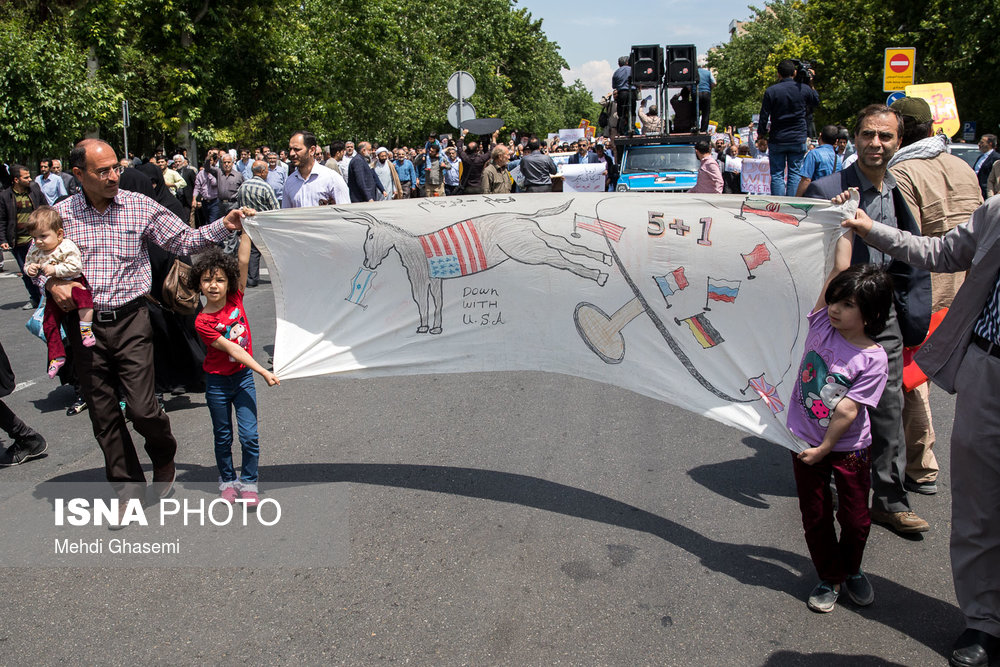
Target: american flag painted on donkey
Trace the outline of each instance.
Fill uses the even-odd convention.
[[[466,220],[418,237],[428,260],[431,278],[449,278],[477,273],[490,267],[477,230],[471,220]]]

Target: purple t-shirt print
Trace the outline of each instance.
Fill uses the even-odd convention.
[[[887,355],[881,346],[863,349],[849,343],[830,323],[826,306],[808,316],[809,330],[805,345],[805,350],[793,392],[786,425],[794,434],[813,446],[817,446],[822,442],[836,406],[842,398],[846,396],[865,408],[877,406],[887,381]],[[833,448],[834,451],[852,451],[868,447],[871,441],[870,422],[867,409],[861,409],[854,421]]]

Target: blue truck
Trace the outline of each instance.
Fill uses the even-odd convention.
[[[618,159],[619,173],[616,190],[620,192],[638,191],[659,192],[681,192],[689,190],[696,184],[699,163],[694,150],[695,143],[702,140],[710,142],[711,136],[706,134],[663,134],[665,135],[621,136],[614,139]]]

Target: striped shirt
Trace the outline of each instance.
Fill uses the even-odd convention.
[[[266,211],[278,209],[279,203],[271,186],[263,179],[258,176],[242,182],[236,194],[237,207],[249,207],[259,211]]]
[[[1000,280],[998,280],[991,293],[982,313],[974,326],[974,333],[986,340],[995,344],[1000,344]]]
[[[120,189],[103,213],[99,213],[81,193],[63,200],[54,206],[62,218],[65,235],[76,243],[83,256],[83,273],[91,287],[95,307],[100,310],[117,308],[149,292],[152,279],[147,244],[154,243],[175,254],[188,255],[211,243],[224,241],[230,235],[221,219],[195,230],[148,196]],[[44,286],[46,278],[39,273],[38,284]]]

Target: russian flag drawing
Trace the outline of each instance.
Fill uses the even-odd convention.
[[[709,300],[730,303],[734,302],[738,294],[741,283],[739,280],[728,280],[708,277],[707,282],[707,295]]]
[[[418,237],[428,260],[431,278],[449,278],[477,273],[489,268],[484,249],[474,225],[471,220],[465,220],[428,234]]]

